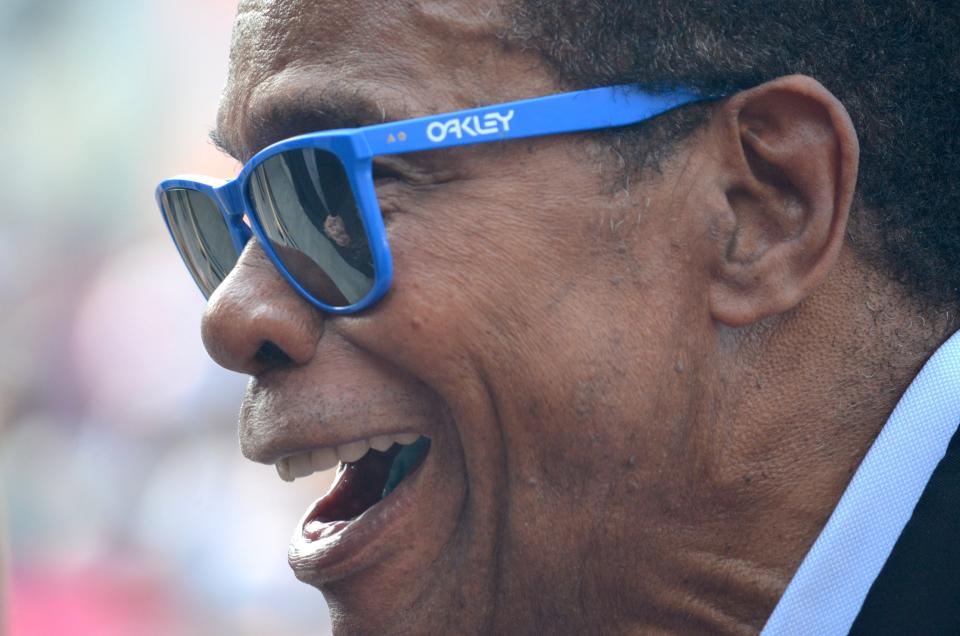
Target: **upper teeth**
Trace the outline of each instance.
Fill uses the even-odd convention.
[[[370,448],[380,451],[386,451],[395,443],[403,445],[410,445],[420,437],[418,433],[403,433],[394,435],[382,435],[350,442],[333,447],[326,447],[301,453],[283,458],[277,461],[276,466],[279,475],[283,480],[288,481],[308,476],[314,472],[324,471],[334,467],[339,462],[349,463],[357,461],[367,453]]]

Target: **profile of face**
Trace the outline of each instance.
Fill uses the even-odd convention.
[[[766,530],[743,523],[738,534],[722,532],[737,515],[762,514],[763,492],[745,487],[744,459],[770,453],[771,442],[746,426],[767,411],[747,393],[732,401],[726,389],[732,330],[782,312],[819,283],[839,254],[856,170],[856,138],[840,106],[815,82],[789,78],[728,100],[710,122],[639,180],[620,174],[615,155],[588,137],[558,136],[381,158],[376,161],[377,189],[394,263],[393,288],[374,308],[355,315],[325,316],[289,286],[254,240],[210,300],[203,321],[204,344],[221,365],[251,375],[240,424],[242,450],[252,461],[280,464],[290,478],[307,453],[385,436],[431,441],[392,491],[340,514],[350,495],[306,511],[289,549],[295,575],[324,592],[338,630],[365,633],[587,633],[601,624],[698,626],[763,621],[803,550],[777,550],[760,540]],[[278,139],[311,131],[432,114],[565,91],[535,54],[506,44],[495,0],[323,2],[243,0],[235,27],[230,77],[218,120],[218,132],[241,161]],[[760,601],[742,616],[721,616],[683,591],[692,587]],[[770,114],[786,100],[808,134],[782,143],[792,130]],[[800,507],[794,513],[815,528],[828,508]],[[326,231],[340,245],[350,237],[332,216]],[[361,459],[350,476],[358,493],[369,476]],[[736,588],[733,574],[750,571],[749,584]],[[722,561],[729,554],[750,554],[750,559]],[[780,492],[786,504],[801,493]]]

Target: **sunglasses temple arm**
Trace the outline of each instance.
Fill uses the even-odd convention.
[[[631,86],[615,86],[555,95],[367,127],[360,129],[373,155],[397,154],[489,142],[600,129],[635,124],[686,104],[711,98],[684,91],[661,93],[648,93]]]

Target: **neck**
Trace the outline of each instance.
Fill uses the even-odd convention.
[[[837,272],[800,306],[745,333],[729,331],[720,335],[717,355],[706,378],[701,405],[683,455],[672,460],[682,471],[672,477],[683,500],[672,504],[649,535],[650,562],[662,561],[636,598],[651,600],[637,619],[647,627],[673,625],[684,632],[740,633],[760,630],[829,517],[855,471],[901,397],[926,360],[952,332],[953,316],[946,312],[936,313],[911,302],[905,291],[861,265],[851,253],[845,253]]]
[[[715,558],[725,555],[737,565],[722,574],[739,582],[719,589],[730,589],[742,602],[743,611],[754,615],[753,625],[760,628],[829,517],[855,471],[901,397],[928,357],[951,334],[953,318],[947,311],[937,315],[911,302],[903,289],[862,266],[849,252],[837,274],[795,311],[758,328],[746,337],[737,334],[722,384],[726,386],[718,416],[711,423],[723,432],[712,438],[729,441],[715,449],[708,497],[729,502],[734,514],[725,528],[717,531],[708,552]]]

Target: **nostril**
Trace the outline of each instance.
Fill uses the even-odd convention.
[[[256,361],[269,367],[278,367],[292,365],[293,361],[291,357],[272,341],[266,340],[261,345],[255,355]]]
[[[241,255],[235,266],[209,299],[201,325],[203,342],[211,357],[223,367],[241,373],[256,375],[307,364],[313,357],[324,329],[323,315],[301,297],[287,282],[255,241],[251,241]]]

